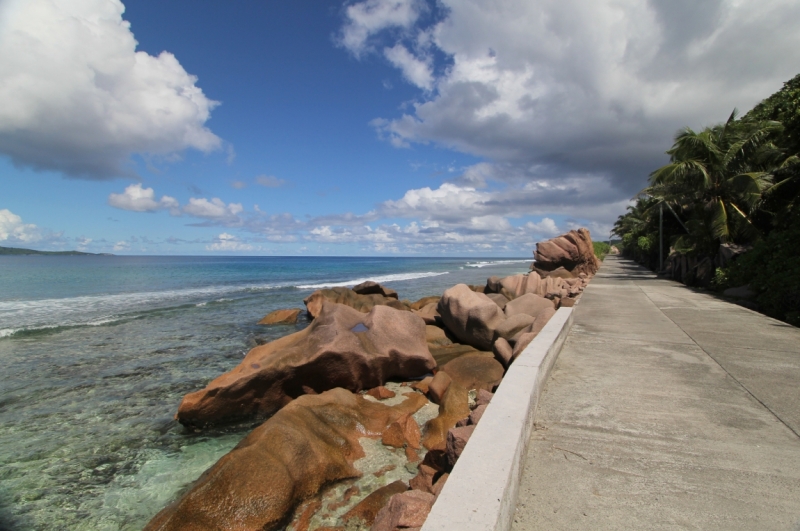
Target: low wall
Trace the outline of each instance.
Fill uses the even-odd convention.
[[[520,479],[538,402],[541,392],[573,322],[573,308],[560,308],[538,335],[512,364],[473,433],[424,524],[421,531],[505,531],[510,529],[516,504]]]

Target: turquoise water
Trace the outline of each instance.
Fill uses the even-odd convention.
[[[246,434],[254,426],[243,424],[195,433],[182,428],[172,418],[183,394],[200,388],[217,375],[234,367],[252,346],[296,331],[307,325],[265,327],[254,324],[265,314],[277,308],[302,307],[302,299],[319,287],[354,284],[371,278],[397,290],[402,298],[415,300],[461,282],[483,284],[488,276],[526,272],[530,260],[426,258],[13,256],[0,257],[0,361],[4,370],[0,385],[0,530],[135,530],[140,528]]]

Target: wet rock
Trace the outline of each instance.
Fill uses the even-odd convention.
[[[491,350],[495,328],[506,318],[501,309],[489,298],[485,294],[473,292],[466,284],[459,284],[445,291],[438,305],[438,310],[445,325],[462,343],[470,345],[482,350]]]
[[[424,523],[435,500],[434,495],[418,490],[411,490],[393,496],[377,515],[370,531],[397,531],[410,528],[420,528]]]
[[[395,393],[384,386],[378,386],[367,391],[366,394],[371,396],[379,400],[382,400],[392,398],[396,396],[396,393]]]
[[[475,428],[474,424],[462,427],[454,427],[448,431],[446,443],[446,452],[449,464],[453,466],[462,453]]]
[[[384,297],[398,299],[398,295],[395,290],[385,287],[380,284],[373,281],[366,281],[353,287],[352,291],[360,295],[368,295],[377,294]]]
[[[593,246],[589,231],[584,228],[580,228],[546,241],[537,243],[534,255],[535,262],[534,266],[538,270],[549,272],[562,268],[574,274],[585,273],[593,276],[599,268],[600,262],[594,254]]]
[[[397,448],[401,448],[407,446],[416,449],[420,448],[421,433],[419,427],[414,419],[409,415],[403,415],[391,424],[383,433],[382,442],[385,445]]]
[[[298,317],[302,310],[300,309],[279,309],[281,310],[276,310],[270,313],[256,324],[262,325],[283,324],[293,324],[297,323]]]
[[[197,480],[190,490],[177,501],[163,510],[145,527],[145,531],[210,530],[243,530],[258,529],[269,531],[279,529],[297,504],[317,494],[324,484],[361,475],[352,464],[364,454],[358,439],[366,435],[377,437],[401,416],[412,413],[425,403],[423,396],[414,393],[399,405],[392,407],[370,401],[343,389],[334,389],[318,395],[309,395],[298,398],[252,432]]]
[[[448,387],[439,406],[438,416],[426,423],[423,432],[422,444],[427,450],[440,449],[444,449],[448,430],[456,425],[459,420],[468,417],[470,411],[468,403],[468,393],[466,389],[457,383],[453,382]]]
[[[342,516],[342,521],[349,526],[358,525],[358,523],[367,528],[372,525],[378,513],[388,502],[390,498],[396,494],[408,491],[408,486],[402,481],[398,480],[374,491]]]
[[[506,339],[501,337],[496,340],[493,346],[493,353],[496,359],[503,367],[507,368],[512,360],[513,349]]]
[[[429,374],[436,365],[425,342],[424,322],[409,312],[401,312],[385,306],[376,306],[367,316],[347,306],[325,302],[318,318],[306,329],[251,350],[239,366],[215,379],[203,390],[186,395],[181,403],[176,418],[185,425],[198,426],[241,418],[270,415],[297,397],[311,391],[320,392],[337,387],[358,391],[382,385],[391,378],[408,379]]]
[[[441,404],[445,393],[452,381],[450,375],[446,372],[439,370],[428,385],[428,395],[431,401],[437,404]]]
[[[429,386],[433,379],[433,376],[427,376],[421,380],[411,385],[412,388],[419,391],[424,394],[428,395],[427,394],[429,390]]]
[[[462,387],[468,390],[475,389],[493,390],[501,381],[504,374],[504,367],[492,356],[463,356],[449,362],[441,368],[440,372],[447,373],[453,381]]]

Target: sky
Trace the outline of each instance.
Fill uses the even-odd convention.
[[[216,2],[201,0],[0,0],[0,246],[149,255],[314,255],[529,256],[536,242],[583,225],[602,241],[653,170],[669,161],[665,153],[680,127],[702,128],[725,120],[735,107],[744,113],[800,71],[800,2],[793,0],[317,0]]]

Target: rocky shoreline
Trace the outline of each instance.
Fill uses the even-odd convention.
[[[293,531],[328,531],[416,529],[420,528],[506,371],[560,307],[573,305],[599,266],[588,230],[580,229],[537,244],[531,273],[488,279],[484,286],[457,284],[440,295],[414,301],[400,300],[397,292],[370,281],[355,287],[318,290],[305,299],[309,327],[251,350],[237,367],[213,380],[203,389],[184,396],[175,419],[192,429],[244,419],[267,419],[199,478],[184,495],[153,518],[145,530],[286,529]],[[302,310],[280,310],[265,317],[263,325],[296,321]]]

